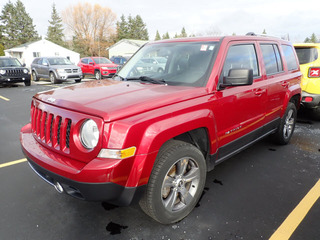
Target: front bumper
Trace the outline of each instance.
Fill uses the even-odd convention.
[[[54,173],[47,170],[33,162],[30,158],[27,157],[30,166],[33,171],[41,178],[46,182],[53,186],[55,186],[58,182],[63,188],[63,192],[69,195],[78,199],[89,201],[104,201],[121,206],[127,206],[139,199],[144,190],[145,186],[135,187],[127,187],[121,186],[117,184],[111,183],[93,183],[77,182]]]
[[[106,69],[101,69],[101,76],[104,77],[111,77],[118,71],[115,69],[110,69],[104,70]]]
[[[22,82],[27,82],[31,80],[31,76],[28,74],[24,75],[18,76],[10,76],[4,75],[0,75],[0,84],[8,84]]]
[[[315,108],[320,107],[320,94],[311,94],[304,91],[302,91],[302,100],[301,104],[306,108]],[[306,97],[311,97],[312,99],[312,101],[310,101],[306,102]]]
[[[139,199],[146,185],[137,184],[135,186],[115,183],[124,183],[124,179],[128,177],[127,173],[124,173],[123,160],[106,159],[102,160],[97,158],[87,163],[77,161],[57,153],[51,151],[42,145],[34,138],[30,128],[30,123],[21,129],[20,138],[22,149],[32,168],[41,178],[51,185],[60,184],[63,188],[64,192],[76,198],[89,201],[104,201],[121,206],[127,206],[132,202]]]
[[[78,73],[57,73],[56,76],[57,74],[57,79],[62,80],[79,80],[83,78],[83,74],[81,73],[82,74]]]

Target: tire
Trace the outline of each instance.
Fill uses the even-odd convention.
[[[28,80],[24,82],[25,86],[30,86],[31,84],[31,80]]]
[[[38,79],[37,75],[35,71],[32,71],[32,77],[33,81],[39,81],[39,77]]]
[[[81,81],[81,79],[79,79],[74,81],[77,83],[80,83]]]
[[[157,72],[159,73],[163,73],[165,71],[161,68],[159,68]]]
[[[295,104],[291,102],[289,102],[285,113],[282,119],[281,120],[279,127],[277,131],[274,135],[274,140],[277,144],[284,145],[288,144],[293,134],[297,118],[297,110]]]
[[[49,78],[51,82],[51,83],[56,84],[58,83],[58,79],[57,81],[55,74],[52,72],[50,72],[49,77]]]
[[[101,78],[101,74],[99,70],[95,71],[95,78],[96,80],[100,80]]]
[[[145,213],[157,221],[163,224],[168,224],[177,222],[186,217],[191,212],[198,202],[202,194],[204,188],[206,177],[206,163],[202,152],[194,146],[185,142],[174,140],[170,140],[160,149],[148,183],[146,191],[139,202],[140,206]]]
[[[320,106],[318,106],[318,107],[313,109],[313,116],[314,120],[319,121],[320,121]]]

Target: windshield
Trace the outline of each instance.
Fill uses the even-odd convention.
[[[123,79],[138,79],[142,77],[147,77],[163,81],[169,85],[201,86],[202,86],[206,83],[208,78],[207,73],[216,48],[217,42],[175,42],[171,43],[158,43],[147,45],[138,51],[117,74]]]
[[[51,66],[52,65],[74,65],[66,58],[48,58],[48,60]]]
[[[112,63],[109,59],[105,58],[94,58],[95,63],[98,64],[112,64]]]
[[[295,49],[299,60],[299,64],[304,64],[312,62],[318,59],[318,52],[316,48],[312,48],[308,47],[304,48],[298,48],[296,47]]]
[[[20,67],[22,66],[20,62],[17,59],[13,58],[7,58],[1,59],[0,57],[0,67]]]

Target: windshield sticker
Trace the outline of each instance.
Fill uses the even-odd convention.
[[[210,48],[209,49],[207,49],[211,51],[214,50],[214,46],[212,45],[208,47]]]
[[[201,45],[201,47],[200,51],[207,51],[208,45]]]

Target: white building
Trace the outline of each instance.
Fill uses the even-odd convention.
[[[149,41],[137,40],[127,39],[123,39],[108,48],[106,49],[109,50],[109,58],[111,58],[113,56],[120,56],[129,57],[133,55],[138,49],[146,43]]]
[[[61,46],[47,40],[43,39],[42,40],[26,43],[16,47],[10,49],[4,50],[5,56],[9,56],[17,58],[22,64],[26,64],[29,68],[32,62],[35,57],[44,57],[57,56],[64,57],[68,58],[72,62],[76,64],[80,61],[80,54],[65,48]]]

